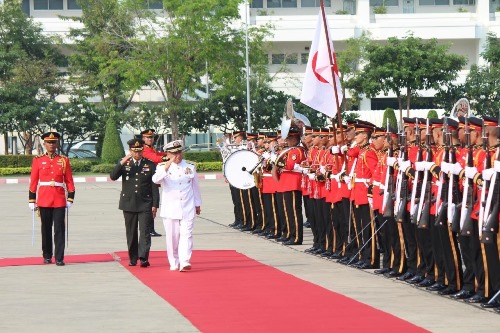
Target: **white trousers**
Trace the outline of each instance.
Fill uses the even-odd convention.
[[[194,224],[194,220],[188,220],[170,219],[164,218],[163,221],[164,227],[166,234],[166,241],[167,255],[171,270],[174,270],[189,264],[192,252],[192,232]]]

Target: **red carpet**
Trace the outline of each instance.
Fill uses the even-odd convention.
[[[195,251],[192,260],[193,269],[189,272],[170,271],[165,252],[152,252],[150,256],[151,268],[129,267],[126,252],[116,253],[122,259],[121,264],[146,285],[172,305],[202,332],[371,332],[379,330],[386,332],[427,332],[421,328],[387,313],[300,279],[258,262],[234,251]]]
[[[66,264],[81,263],[107,262],[114,261],[115,259],[112,254],[82,254],[80,255],[65,255],[64,260]],[[37,265],[44,265],[42,256],[38,257],[12,258],[0,258],[0,267],[11,266]],[[53,257],[53,264],[55,261]]]

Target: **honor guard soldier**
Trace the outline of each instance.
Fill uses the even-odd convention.
[[[148,225],[150,220],[156,216],[156,212],[159,205],[159,193],[158,186],[153,183],[152,179],[156,166],[153,162],[147,159],[143,158],[144,143],[142,139],[132,139],[127,142],[129,149],[129,153],[119,161],[110,174],[111,180],[116,180],[122,177],[122,190],[120,194],[119,209],[123,211],[124,216],[129,259],[129,266],[136,266],[138,260],[140,260],[140,267],[147,268],[150,264],[148,260],[151,243],[151,236]]]
[[[278,178],[279,180],[277,191],[277,195],[279,214],[280,218],[284,218],[286,227],[282,229],[282,234],[286,228],[286,234],[281,236],[287,239],[282,243],[285,245],[301,245],[303,241],[303,227],[302,204],[301,179],[301,172],[300,165],[306,157],[304,148],[299,146],[301,133],[299,129],[293,127],[289,129],[288,137],[284,138],[288,146],[279,154],[273,169],[273,178]]]
[[[37,156],[33,159],[31,169],[29,192],[29,208],[34,211],[38,209],[41,220],[42,251],[45,265],[52,263],[53,250],[52,227],[54,227],[55,260],[57,266],[64,266],[65,234],[65,211],[70,208],[73,202],[75,194],[75,188],[69,159],[56,153],[58,146],[60,134],[56,132],[46,132],[41,137],[47,153]]]
[[[142,139],[144,143],[143,157],[157,164],[167,160],[165,153],[156,151],[157,150],[153,147],[155,136],[155,129],[147,129],[141,132]],[[150,231],[152,237],[158,237],[163,236],[156,232],[154,226],[154,218],[150,223],[151,233]]]
[[[354,128],[356,133],[355,139],[357,146],[355,149],[346,151],[349,156],[357,158],[352,181],[351,200],[353,200],[353,207],[354,219],[356,223],[356,229],[359,234],[361,247],[360,248],[360,261],[354,266],[361,269],[379,268],[380,263],[380,255],[377,251],[375,233],[375,222],[373,216],[373,212],[370,205],[373,184],[372,183],[373,172],[377,165],[377,156],[372,146],[369,141],[374,130],[374,126],[357,123]]]

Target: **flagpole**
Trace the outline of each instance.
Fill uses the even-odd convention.
[[[340,111],[340,107],[338,97],[335,71],[334,68],[334,64],[333,57],[330,45],[330,41],[329,32],[327,28],[327,24],[325,11],[324,6],[324,1],[320,0],[320,5],[323,21],[323,27],[325,31],[326,41],[327,46],[329,55],[330,65],[334,87],[335,98],[337,114],[337,121],[341,134],[342,142],[343,144],[344,139],[342,123]],[[332,122],[333,127],[335,131],[335,125],[333,120]],[[336,137],[334,141],[334,144],[336,144]]]

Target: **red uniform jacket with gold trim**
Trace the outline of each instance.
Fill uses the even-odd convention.
[[[297,191],[295,190],[301,191],[301,181],[302,173],[294,171],[295,164],[300,164],[306,157],[305,152],[305,148],[296,146],[289,149],[284,157],[284,165],[281,169],[281,173],[279,182],[276,191],[280,192]]]
[[[29,202],[36,202],[38,207],[55,208],[66,207],[66,201],[74,202],[75,188],[69,158],[55,154],[51,159],[47,154],[35,156],[32,161],[30,181],[29,192]],[[58,185],[63,183],[65,187]],[[39,182],[44,184],[39,186]]]
[[[353,187],[351,191],[351,198],[356,206],[357,205],[368,204],[368,189],[372,182],[372,175],[377,165],[377,156],[373,148],[370,144],[366,144],[357,150],[348,150],[348,155],[352,157],[357,157],[357,160],[353,176]],[[353,155],[357,152],[359,152],[357,156]]]

